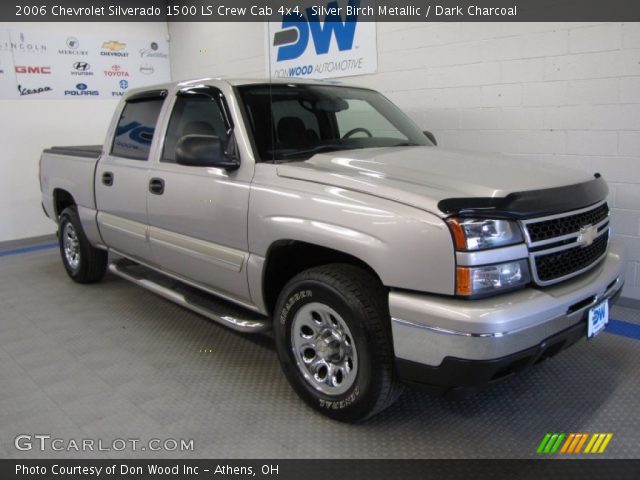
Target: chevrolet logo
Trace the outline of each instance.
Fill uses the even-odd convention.
[[[109,42],[104,42],[102,45],[102,49],[105,49],[113,51],[118,51],[122,50],[126,47],[126,43],[121,43],[117,41],[107,41]]]
[[[581,228],[579,232],[579,236],[577,238],[577,243],[584,247],[591,245],[598,235],[598,230],[596,226],[592,225],[588,225]]]

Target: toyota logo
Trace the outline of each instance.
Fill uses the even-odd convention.
[[[78,71],[86,71],[90,69],[90,65],[86,62],[76,62],[73,64],[73,68]]]

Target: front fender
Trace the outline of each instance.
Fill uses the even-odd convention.
[[[268,175],[262,183],[258,167],[251,191],[248,228],[249,249],[252,254],[265,257],[270,246],[279,240],[297,240],[333,249],[356,257],[371,267],[387,287],[450,295],[454,293],[455,257],[450,233],[444,221],[435,215],[416,208],[366,194],[332,186]],[[267,169],[272,165],[258,165]]]

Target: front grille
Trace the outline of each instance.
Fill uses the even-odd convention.
[[[609,210],[607,204],[605,203],[591,210],[573,215],[528,224],[527,228],[531,242],[533,243],[577,232],[584,226],[589,225],[596,225],[607,218]]]
[[[544,255],[535,256],[535,265],[538,279],[543,282],[546,282],[557,278],[561,278],[584,269],[599,259],[606,252],[608,241],[608,232],[599,237],[590,245],[586,247],[577,246],[570,249]]]
[[[562,281],[585,271],[602,259],[607,250],[609,235],[609,211],[607,203],[603,202],[594,206],[576,211],[541,218],[521,221],[525,231],[529,250],[530,264],[533,280],[539,285],[544,286],[549,285]]]

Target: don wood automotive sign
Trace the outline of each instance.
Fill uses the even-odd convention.
[[[324,4],[316,2],[312,5],[295,7],[283,14],[281,22],[270,22],[266,24],[267,50],[267,69],[270,76],[276,78],[291,77],[323,79],[375,73],[377,69],[376,23],[359,21],[357,9],[358,0],[350,0],[346,2],[332,1]]]

